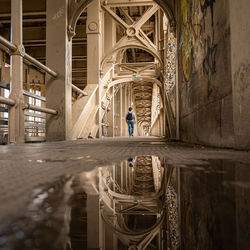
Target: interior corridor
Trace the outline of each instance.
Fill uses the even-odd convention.
[[[250,52],[249,48],[250,36],[249,10],[250,4],[247,0],[29,0],[0,0],[0,250],[40,250],[127,249],[131,250],[156,249],[180,250],[207,249],[248,249],[250,244],[249,212],[250,164]],[[135,119],[127,117],[130,107],[135,115]],[[134,124],[133,136],[129,133],[128,124]]]

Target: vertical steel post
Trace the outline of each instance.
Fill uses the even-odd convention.
[[[123,98],[123,88],[121,84],[120,89],[120,111],[119,109],[120,117],[120,136],[124,135],[123,134],[122,132],[123,128],[123,122],[122,124],[123,120],[123,110],[122,108],[123,104],[122,106]]]
[[[18,48],[18,50],[12,54],[11,59],[11,75],[10,80],[11,78],[10,91],[10,98],[16,101],[15,106],[9,108],[9,131],[8,142],[11,144],[17,144],[24,143],[24,108],[23,85],[23,58],[20,54],[24,52],[22,42],[23,38],[22,25],[22,0],[11,0],[11,42],[15,44]]]
[[[127,136],[128,134],[126,127],[126,116],[128,108],[128,86],[126,85],[125,84],[125,88],[124,92],[125,92],[124,94],[125,98],[124,103],[124,124],[125,128],[124,129],[124,136]]]
[[[115,124],[115,116],[114,118],[115,110],[115,96],[114,85],[112,88],[112,137],[115,137],[115,128],[114,130]]]
[[[87,41],[87,54],[88,58],[87,63],[87,85],[91,88],[97,84],[99,89],[96,94],[96,105],[98,105],[98,112],[96,121],[96,125],[98,125],[99,129],[98,137],[101,138],[101,114],[102,110],[101,105],[101,100],[102,90],[100,79],[100,65],[102,54],[102,45],[101,40],[102,38],[101,33],[101,29],[103,25],[101,25],[102,21],[101,8],[99,0],[93,0],[87,9],[87,21],[86,25]]]
[[[100,80],[99,79],[98,95],[98,128],[99,126],[98,133],[98,138],[101,138],[102,136],[102,126],[105,126],[102,123],[103,119],[102,121],[102,81]]]

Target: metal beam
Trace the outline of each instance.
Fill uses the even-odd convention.
[[[121,25],[124,29],[128,29],[129,25],[126,24],[115,12],[110,9],[111,8],[104,5],[102,5],[102,8],[108,12],[114,19],[117,23]]]
[[[105,5],[112,7],[122,7],[126,6],[130,7],[135,6],[145,6],[152,5],[154,2],[151,0],[142,0],[144,1],[133,0],[127,1],[129,0],[118,0],[120,1],[114,0],[110,0],[106,2],[105,1]]]
[[[140,19],[136,22],[134,26],[136,29],[140,29],[143,24],[159,9],[159,6],[155,4],[153,4],[153,6],[146,11]]]
[[[48,108],[40,107],[30,104],[25,104],[25,109],[28,109],[42,112],[53,115],[57,115],[58,113],[56,110]]]
[[[40,62],[26,53],[25,52],[23,57],[34,65],[40,69],[41,69],[47,73],[55,78],[59,75],[54,71],[52,70],[51,69]]]
[[[88,94],[84,91],[79,88],[73,84],[72,85],[72,90],[73,90],[78,93],[82,95],[83,96],[87,96]]]
[[[9,41],[3,37],[1,35],[0,38],[0,44],[4,45],[4,46],[10,50],[12,52],[13,52],[17,50],[17,46],[13,44]]]
[[[58,74],[40,62],[34,58],[23,51],[19,51],[19,55],[23,57],[25,59],[30,62],[34,65],[40,69],[41,69],[52,76],[56,78],[58,75]],[[6,47],[12,52],[17,52],[18,50],[22,50],[22,48],[18,48],[17,46],[10,42],[6,39],[4,37],[0,36],[0,43]]]
[[[26,116],[36,117],[44,119],[46,119],[46,115],[42,114],[40,114],[33,112],[25,111],[24,114]]]
[[[40,96],[25,90],[23,90],[23,94],[26,96],[28,96],[42,101],[46,102],[46,98],[42,96]]]
[[[46,15],[46,11],[36,11],[38,12],[32,11],[34,12],[23,12],[23,17],[28,16],[34,16],[38,15],[38,16],[42,15]],[[0,17],[5,17],[9,18],[11,17],[11,13],[2,13],[1,12]]]

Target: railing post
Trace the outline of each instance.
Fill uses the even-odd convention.
[[[8,140],[10,144],[17,144],[24,143],[24,112],[23,107],[24,109],[23,86],[23,57],[19,54],[23,52],[22,38],[23,40],[22,27],[22,0],[11,0],[11,31],[12,43],[18,47],[17,52],[14,52],[11,57],[11,75],[10,94],[10,98],[15,101],[15,105],[9,107],[9,131]]]

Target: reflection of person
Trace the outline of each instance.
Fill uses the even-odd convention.
[[[129,136],[133,136],[134,130],[134,125],[136,122],[136,120],[134,112],[132,112],[132,107],[129,107],[129,110],[127,114],[126,115],[126,121],[128,125],[129,135]]]
[[[136,157],[132,158],[129,158],[128,161],[127,159],[129,167],[133,167],[135,160],[136,162]]]
[[[92,137],[91,132],[89,132],[88,138],[91,139],[93,139],[93,135]]]

